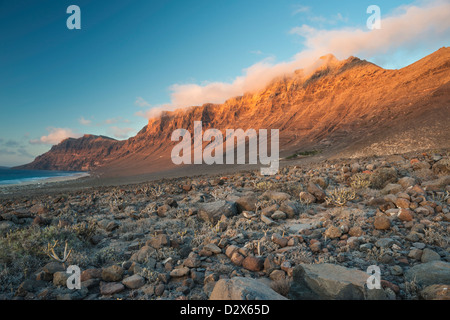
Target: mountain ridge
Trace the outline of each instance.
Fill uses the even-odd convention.
[[[112,175],[133,174],[171,168],[170,151],[176,143],[169,140],[174,129],[184,128],[192,132],[194,121],[202,121],[204,130],[211,128],[223,130],[227,128],[280,129],[280,155],[287,156],[298,150],[315,149],[323,150],[333,156],[344,156],[349,157],[358,155],[381,154],[397,151],[409,151],[419,147],[448,147],[448,127],[450,99],[450,48],[443,48],[401,69],[384,69],[368,61],[353,57],[340,61],[332,55],[321,56],[325,62],[312,73],[306,75],[300,70],[275,79],[262,90],[231,98],[220,104],[207,103],[173,111],[164,111],[160,117],[149,119],[148,124],[135,136],[122,141],[95,138],[83,137],[78,139],[63,141],[48,152],[38,157],[31,163],[20,167],[30,169],[93,170]]]

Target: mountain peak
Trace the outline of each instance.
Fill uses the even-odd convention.
[[[330,64],[335,64],[339,63],[339,60],[332,54],[330,53],[320,57],[319,60],[323,60],[325,64],[329,65]]]
[[[263,128],[280,130],[280,146],[284,152],[301,149],[330,148],[329,152],[342,152],[343,147],[356,152],[360,148],[373,148],[366,151],[375,153],[411,150],[417,148],[448,145],[449,98],[448,91],[450,87],[450,47],[441,49],[407,67],[397,70],[385,70],[375,64],[352,56],[344,60],[339,60],[331,54],[320,57],[317,69],[307,76],[302,69],[285,77],[279,77],[263,90],[230,99],[222,104],[206,104],[162,113],[160,118],[151,118],[148,124],[136,136],[124,141],[119,141],[103,136],[86,135],[78,139],[68,139],[55,146],[47,153],[38,157],[31,164],[21,167],[32,169],[89,170],[99,168],[122,175],[127,169],[129,173],[138,174],[156,169],[170,168],[171,138],[172,131],[182,128],[192,130],[194,121],[203,121],[204,129],[211,128],[222,130],[226,128]],[[326,140],[331,144],[324,145]]]

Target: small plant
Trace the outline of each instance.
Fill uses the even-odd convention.
[[[144,209],[143,212],[149,214],[154,214],[152,213],[156,212],[157,208],[157,204],[154,202],[149,203]]]
[[[177,234],[179,235],[181,239],[183,239],[187,233],[187,230],[182,230],[184,231],[179,231]]]
[[[264,191],[271,190],[275,188],[275,183],[274,183],[270,181],[262,181],[258,182],[254,182],[254,188],[260,191]]]
[[[289,159],[294,159],[300,156],[305,157],[312,156],[320,153],[320,151],[318,150],[309,150],[307,151],[297,152],[293,154],[290,156],[286,157],[286,159],[291,160]]]
[[[150,283],[155,282],[158,280],[159,273],[153,270],[151,270],[147,268],[142,268],[136,273],[143,277],[149,280]]]
[[[309,206],[312,202],[310,199],[306,199],[300,198],[299,201],[301,205],[307,208],[309,207]]]
[[[450,197],[450,192],[448,191],[444,192],[446,193],[442,192],[437,192],[432,194],[431,199],[435,202],[445,203]]]
[[[159,262],[160,261],[164,260],[170,257],[173,257],[176,253],[173,247],[162,247],[156,251],[156,258]]]
[[[406,281],[405,284],[405,289],[407,298],[412,300],[419,299],[420,291],[421,291],[421,287],[417,282],[415,277],[412,281]]]
[[[445,235],[445,231],[441,232],[434,230],[430,227],[424,230],[425,235],[424,240],[427,244],[434,245],[436,245],[442,248],[446,247],[448,245],[449,241],[447,237]]]
[[[118,209],[123,205],[123,199],[119,193],[115,191],[113,191],[109,203],[110,208],[113,212]]]
[[[156,186],[158,187],[150,187],[149,189],[149,193],[155,197],[159,197],[163,195],[164,195],[164,191],[162,187],[160,186]]]
[[[67,261],[71,254],[72,250],[71,248],[69,251],[67,251],[68,247],[68,245],[67,240],[65,243],[65,247],[64,252],[62,258],[59,258],[54,249],[58,244],[58,240],[56,240],[53,245],[50,245],[50,243],[47,244],[47,248],[45,251],[46,254],[51,258],[59,262],[64,264]]]
[[[325,199],[325,200],[328,205],[331,204],[338,206],[343,206],[349,201],[355,199],[356,195],[355,190],[344,188],[335,188]]]
[[[230,187],[224,188],[225,187],[220,187],[215,189],[211,192],[211,196],[216,200],[218,200],[225,199],[228,195],[232,194],[232,190]]]
[[[77,235],[80,239],[89,241],[96,233],[97,231],[97,227],[95,222],[93,221],[89,221],[91,222],[84,222],[77,224],[71,228],[73,229],[73,230]]]
[[[351,188],[357,191],[358,190],[364,189],[369,187],[370,183],[370,176],[367,174],[362,173],[358,173],[358,174],[353,175],[350,180],[350,184]]]

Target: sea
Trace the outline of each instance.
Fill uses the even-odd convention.
[[[62,177],[68,177],[80,174],[82,172],[66,171],[61,171],[39,170],[18,170],[4,167],[0,167],[0,185],[16,185],[33,182],[39,182],[39,180],[44,180],[49,178]]]

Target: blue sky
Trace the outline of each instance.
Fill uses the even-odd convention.
[[[160,1],[138,0],[134,1],[36,0],[0,1],[0,165],[10,166],[30,162],[36,156],[48,150],[57,138],[65,135],[100,134],[122,139],[136,134],[147,122],[145,112],[152,107],[173,103],[174,84],[203,86],[213,82],[232,83],[245,69],[262,61],[270,61],[271,65],[289,60],[307,47],[304,37],[294,32],[296,27],[306,25],[317,30],[342,30],[363,29],[369,16],[366,12],[368,5],[375,4],[381,8],[382,17],[396,14],[402,5],[416,4],[420,6],[424,2],[402,1],[363,1],[219,0]],[[368,54],[368,58],[386,68],[400,68],[448,44],[448,38],[440,37],[412,50],[399,49],[389,52],[391,59],[376,53]],[[66,27],[67,7],[73,3],[81,8],[81,30],[70,30]]]

